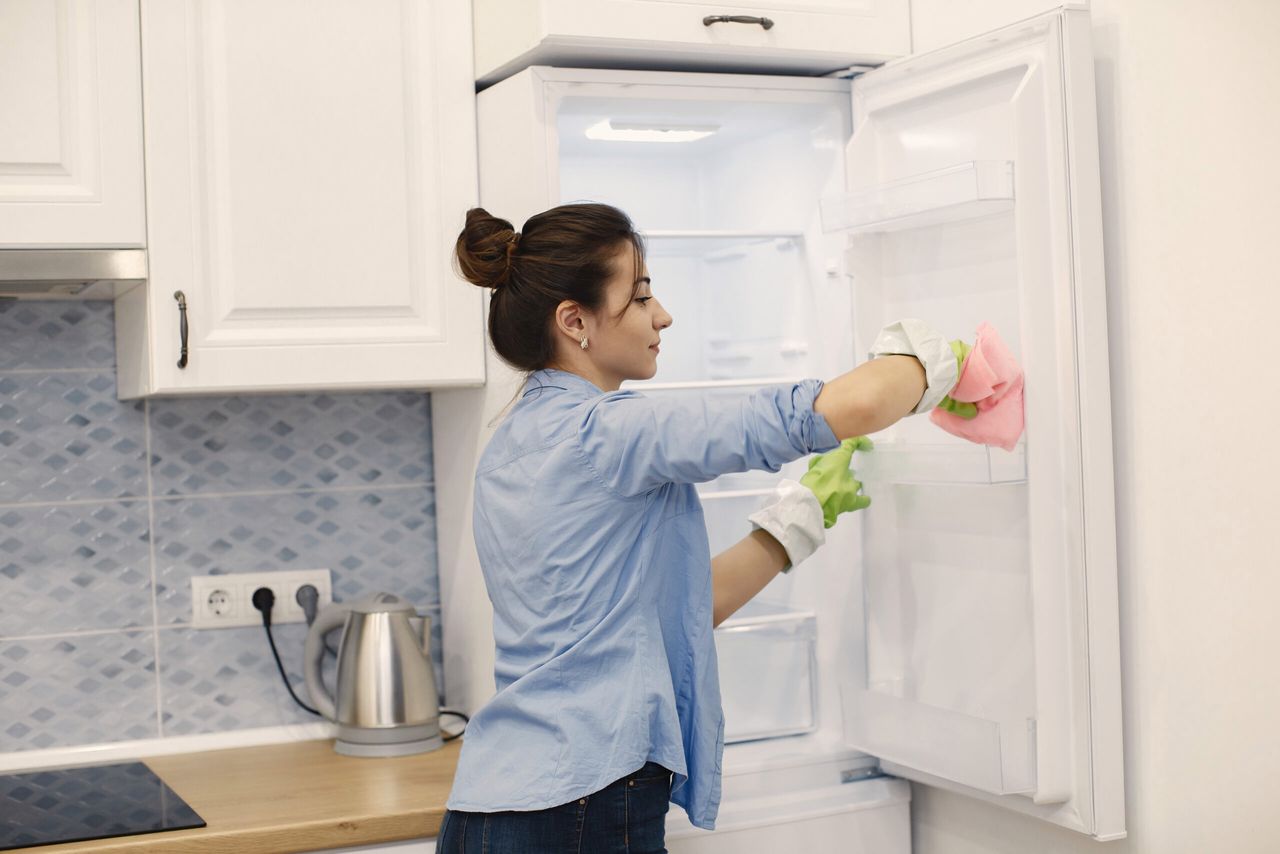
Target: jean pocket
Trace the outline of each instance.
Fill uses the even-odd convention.
[[[650,762],[627,778],[628,782],[632,782],[636,784],[662,782],[670,784],[672,776],[672,772],[657,763]]]

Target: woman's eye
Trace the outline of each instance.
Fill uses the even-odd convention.
[[[646,305],[645,304],[654,297],[648,296],[646,297],[638,297],[634,300],[642,305]]]

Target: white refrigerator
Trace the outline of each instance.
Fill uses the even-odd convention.
[[[515,223],[556,204],[578,200],[606,201],[628,212],[645,235],[654,291],[674,317],[654,380],[634,385],[653,395],[740,395],[764,384],[840,374],[861,361],[880,326],[904,316],[922,317],[952,338],[972,339],[979,322],[993,323],[1026,371],[1026,432],[1012,452],[966,443],[917,415],[877,435],[875,451],[854,457],[872,507],[842,518],[816,556],[774,582],[716,633],[726,720],[723,803],[716,832],[697,831],[674,807],[667,833],[672,852],[839,851],[854,854],[908,854],[910,784],[944,787],[1105,840],[1125,835],[1108,362],[1089,13],[1065,9],[929,53],[906,57],[851,80],[530,67],[478,94],[481,205]],[[447,704],[475,709],[493,690],[491,618],[471,538],[471,482],[476,458],[521,379],[490,354],[486,387],[433,395]],[[731,474],[699,486],[714,553],[749,532],[748,516],[780,477],[799,478],[804,460],[773,472]]]

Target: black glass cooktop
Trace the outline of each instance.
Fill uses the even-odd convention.
[[[205,822],[153,772],[140,762],[77,768],[55,769],[0,776],[0,851],[58,843],[98,839],[160,831],[205,827]]]

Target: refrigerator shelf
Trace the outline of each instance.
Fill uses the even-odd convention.
[[[862,480],[892,483],[927,484],[934,483],[957,484],[1012,484],[1025,482],[1027,478],[1025,442],[1019,442],[1011,453],[998,448],[966,443],[932,444],[880,441],[871,452],[859,452],[852,465]]]
[[[829,232],[841,231],[852,235],[890,232],[976,218],[1011,211],[1014,203],[1013,164],[1009,161],[984,160],[963,163],[849,193],[839,197],[824,199],[821,204],[823,230]]]
[[[876,690],[862,689],[846,684],[841,691],[845,711],[846,737],[850,745],[886,761],[915,768],[985,792],[1001,795],[1030,793],[1036,790],[1036,729],[1034,719],[1017,724],[1003,723],[906,699]]]

